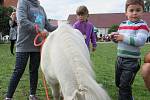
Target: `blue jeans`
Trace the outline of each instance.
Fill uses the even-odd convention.
[[[21,78],[25,70],[29,57],[30,57],[29,67],[30,79],[30,94],[32,95],[36,94],[37,85],[38,81],[38,71],[40,63],[40,52],[17,52],[16,55],[16,63],[14,71],[11,77],[10,82],[8,88],[7,95],[5,95],[9,98],[12,98],[14,93]]]
[[[133,83],[134,79],[136,75],[136,74],[140,68],[140,64],[141,62],[140,58],[128,58],[118,57],[116,63],[116,67],[115,71],[116,71],[115,75],[115,79],[116,85],[119,89],[119,95],[118,100],[133,100],[132,93],[132,87],[131,87]]]

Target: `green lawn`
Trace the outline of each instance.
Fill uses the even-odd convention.
[[[99,83],[103,84],[103,87],[107,90],[109,95],[111,96],[112,100],[117,100],[117,88],[115,87],[114,76],[114,67],[116,55],[116,45],[115,45],[111,43],[102,43],[98,44],[97,52],[91,54],[91,58],[93,62],[94,66],[94,69],[96,73],[96,78]],[[15,60],[15,56],[12,56],[10,53],[9,48],[9,44],[0,44],[0,100],[3,100],[6,94],[6,92],[10,77],[12,73],[14,66]],[[133,86],[133,93],[135,100],[150,100],[150,94],[146,88],[145,89],[144,83],[140,74],[141,73],[138,73],[135,79]],[[27,100],[29,93],[29,83],[28,66],[20,82],[14,95],[14,100]],[[38,85],[37,94],[40,98],[40,100],[46,100],[45,97],[44,86],[43,88],[41,74],[40,72],[39,77],[39,83]],[[142,64],[143,62],[143,56],[146,52],[150,50],[150,48],[149,44],[146,44],[142,50]]]

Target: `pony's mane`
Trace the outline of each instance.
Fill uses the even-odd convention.
[[[90,60],[89,50],[88,49],[85,43],[84,37],[83,36],[81,32],[76,29],[73,29],[71,25],[67,24],[63,24],[59,25],[58,29],[51,34],[53,34],[56,39],[57,37],[57,41],[60,41],[59,46],[61,51],[62,50],[63,50],[65,55],[68,57],[68,64],[70,60],[70,64],[76,62],[76,64],[80,64],[73,67],[76,72],[77,68],[78,70],[82,68],[83,73],[84,71],[88,72],[93,76],[94,76],[94,72],[93,72],[91,67],[92,65],[91,61]],[[79,63],[82,61],[83,62],[84,60],[84,64],[86,64],[88,65],[83,65],[83,63]],[[61,55],[56,55],[59,56]]]

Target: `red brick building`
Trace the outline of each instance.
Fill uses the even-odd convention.
[[[17,5],[18,0],[1,0],[1,4],[5,7],[10,7],[11,6],[16,7]]]
[[[126,20],[126,17],[124,13],[104,13],[100,14],[90,14],[89,19],[89,21],[93,23],[94,26],[98,28],[99,32],[99,34],[106,34],[108,33],[108,29],[113,25],[111,24],[117,24],[119,25],[122,21]],[[148,11],[146,14],[145,12],[142,19],[146,21],[149,27],[150,27],[150,14]],[[71,25],[75,23],[77,19],[75,14],[71,15],[69,15],[68,20]]]

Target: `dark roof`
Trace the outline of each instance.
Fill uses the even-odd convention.
[[[101,28],[107,28],[112,26],[112,24],[118,24],[119,25],[122,21],[126,20],[126,17],[124,13],[104,13],[102,14],[90,14],[89,16],[89,20],[92,24],[93,23],[94,26]],[[68,20],[71,25],[73,25],[75,23],[76,19],[76,15],[74,13],[73,15],[69,15]],[[150,25],[150,13],[144,13],[143,17],[143,21],[144,19],[147,23],[149,27]]]

